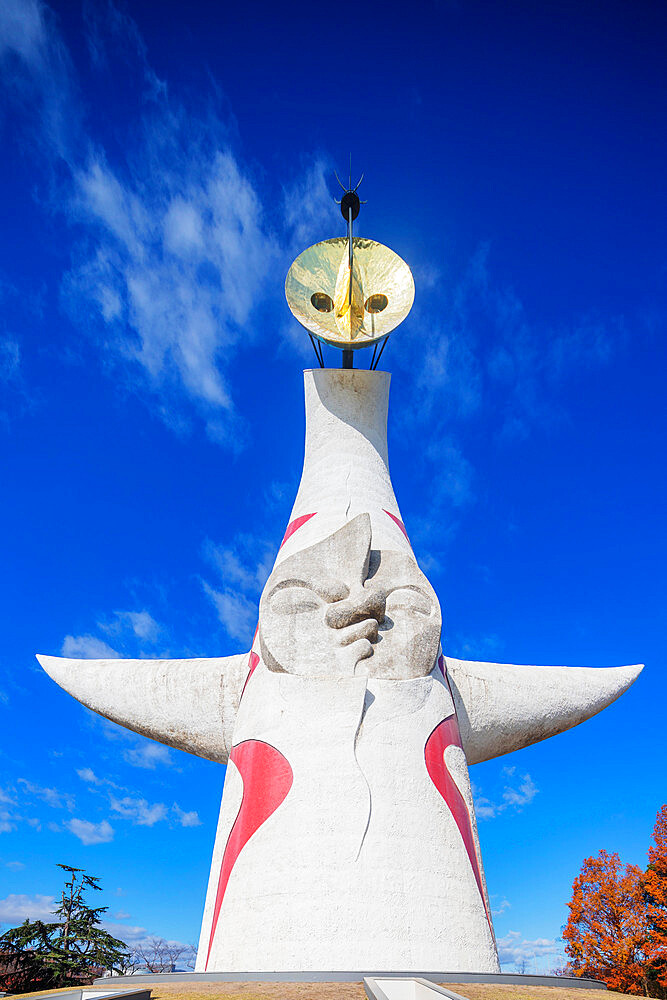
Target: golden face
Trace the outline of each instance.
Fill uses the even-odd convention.
[[[374,241],[353,237],[353,267],[349,268],[349,249],[347,237],[340,237],[318,243],[304,251],[293,263],[286,278],[285,291],[288,304],[295,318],[315,336],[326,343],[346,349],[354,349],[369,346],[385,337],[406,318],[414,300],[414,281],[408,265],[392,250]]]

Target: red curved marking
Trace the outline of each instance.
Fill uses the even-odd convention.
[[[249,669],[241,694],[242,699],[246,687],[251,677],[260,661],[260,659],[257,653],[251,650],[249,657]]]
[[[241,851],[253,835],[284,801],[293,783],[293,774],[291,766],[283,755],[271,745],[258,740],[247,740],[233,748],[230,758],[239,770],[243,784],[243,795],[239,811],[229,835],[223,856],[215,903],[205,970],[207,966],[220,911],[224,896],[232,870]]]
[[[455,714],[437,725],[426,742],[424,754],[427,771],[436,788],[446,803],[456,823],[465,846],[485,910],[488,922],[491,928],[491,920],[485,897],[469,813],[464,799],[446,766],[444,755],[447,748],[453,745],[461,747],[461,742],[457,720]],[[444,675],[444,664],[439,662]]]
[[[257,639],[259,624],[257,624],[254,635],[249,656],[249,669],[241,693],[241,697],[242,699],[246,687],[259,662],[259,656],[254,650],[255,643]]]
[[[387,510],[383,508],[384,512],[391,518],[400,529],[408,542],[410,544],[408,535],[405,526],[401,520],[401,519],[396,516]]]
[[[280,549],[292,535],[304,524],[314,516],[316,512],[299,516],[289,523],[286,530],[280,546]]]

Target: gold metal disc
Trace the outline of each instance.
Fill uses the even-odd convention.
[[[394,251],[375,241],[353,236],[353,264],[351,273],[349,265],[349,249],[347,237],[339,237],[318,243],[302,252],[290,267],[285,284],[285,293],[290,310],[298,321],[319,339],[331,345],[346,349],[354,349],[369,346],[383,338],[404,320],[412,307],[415,292],[414,281],[409,267]]]

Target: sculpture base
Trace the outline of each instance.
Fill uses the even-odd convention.
[[[101,978],[94,981],[94,986],[121,985],[128,986],[135,984],[152,982],[159,983],[173,982],[178,983],[209,983],[282,982],[287,983],[308,982],[361,982],[365,978],[419,978],[440,984],[452,983],[457,984],[474,983],[494,985],[514,984],[518,985],[607,990],[606,984],[601,981],[583,978],[533,974],[494,973],[398,971],[362,971],[283,972],[236,972],[232,973],[216,972],[200,973],[188,972],[161,973]]]

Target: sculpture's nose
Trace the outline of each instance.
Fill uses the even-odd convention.
[[[330,627],[340,629],[367,619],[374,619],[379,623],[385,618],[386,592],[382,589],[367,589],[360,587],[350,593],[348,597],[329,606],[325,615],[326,624]]]

